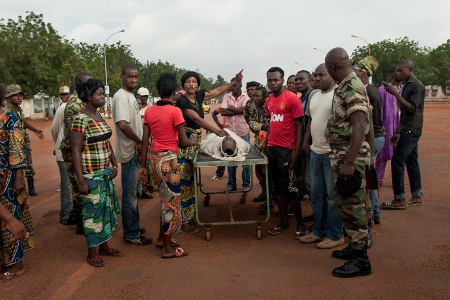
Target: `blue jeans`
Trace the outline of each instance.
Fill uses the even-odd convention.
[[[404,165],[406,165],[411,189],[412,197],[419,197],[423,195],[421,187],[421,180],[420,169],[418,159],[418,144],[419,138],[411,132],[401,132],[391,161],[392,176],[394,196],[395,199],[401,199],[405,198],[404,181]]]
[[[334,176],[330,163],[329,153],[325,154],[318,154],[311,150],[310,158],[311,184],[311,203],[313,211],[314,223],[311,231],[318,237],[326,237],[335,241],[341,239],[343,232],[343,226],[342,219],[340,215],[336,197],[336,192]]]
[[[70,181],[68,172],[67,167],[64,161],[56,161],[59,168],[60,176],[60,202],[61,206],[60,213],[60,221],[65,220],[70,217],[73,205],[72,196],[72,187]]]
[[[123,234],[125,238],[135,239],[140,237],[140,232],[137,190],[138,192],[138,174],[140,167],[140,158],[138,155],[134,155],[130,161],[121,164],[122,199],[122,218]]]
[[[229,181],[228,179],[227,187],[232,189],[236,189],[237,185],[236,184],[236,172],[237,166],[228,166],[227,168],[229,176]],[[245,188],[249,188],[250,186],[250,166],[248,165],[243,165],[242,168],[243,168],[242,175],[243,182],[242,187]],[[248,142],[250,141],[250,134],[248,133],[245,135],[240,137],[243,139]]]
[[[378,199],[377,192],[376,190],[369,190],[369,194],[371,202],[372,212],[372,219],[379,219],[381,218],[378,203],[379,203]],[[385,138],[383,135],[382,137],[378,137],[374,139],[374,141],[373,160],[375,161],[377,155],[383,147],[385,142]]]

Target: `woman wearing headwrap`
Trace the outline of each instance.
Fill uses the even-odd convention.
[[[6,87],[6,107],[5,111],[1,110],[0,119],[0,205],[7,209],[11,213],[12,217],[21,222],[25,227],[26,232],[22,232],[18,237],[14,238],[13,233],[7,225],[12,223],[5,220],[0,220],[0,282],[15,278],[23,273],[25,269],[22,262],[24,255],[24,251],[33,248],[35,245],[34,232],[32,224],[28,198],[26,193],[24,180],[25,176],[25,169],[27,165],[24,134],[25,129],[23,121],[23,115],[20,105],[24,94],[19,85],[10,85]],[[0,92],[0,109],[3,105],[3,98],[4,92],[1,85]]]
[[[180,167],[181,189],[181,202],[183,222],[182,227],[183,232],[195,233],[199,231],[198,228],[188,224],[192,222],[195,214],[195,196],[193,174],[194,176],[193,160],[196,152],[200,144],[202,134],[201,127],[214,133],[219,136],[225,136],[226,132],[222,129],[214,127],[204,120],[204,113],[202,107],[203,101],[207,101],[224,93],[237,83],[243,79],[242,70],[236,75],[235,80],[225,85],[216,88],[210,91],[199,90],[201,82],[199,74],[190,70],[184,74],[181,79],[181,83],[185,93],[178,98],[175,105],[181,109],[186,123],[185,129],[188,138],[197,141],[198,145],[184,148],[178,147],[178,163]]]
[[[352,67],[355,73],[361,80],[365,86],[368,98],[372,107],[372,116],[374,133],[373,158],[373,162],[374,162],[379,151],[383,148],[385,140],[382,118],[381,107],[381,95],[377,88],[374,85],[370,84],[368,79],[375,72],[379,65],[379,64],[375,58],[371,56],[367,56],[357,61],[353,62]],[[376,190],[369,190],[369,194],[371,203],[371,210],[370,216],[370,220],[378,224],[380,223],[380,211],[378,207],[378,198]]]

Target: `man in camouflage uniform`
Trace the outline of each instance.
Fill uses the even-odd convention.
[[[331,77],[339,84],[334,93],[331,116],[325,131],[325,135],[332,151],[330,155],[330,163],[333,169],[337,188],[337,200],[341,217],[350,240],[349,246],[341,250],[333,251],[332,256],[339,259],[350,260],[342,266],[333,270],[333,275],[339,277],[347,277],[363,276],[371,274],[371,266],[367,254],[368,222],[365,199],[365,172],[369,168],[371,155],[370,146],[366,138],[371,129],[370,118],[370,104],[366,95],[364,86],[352,70],[348,55],[343,48],[334,48],[327,55],[325,59],[325,66]],[[351,182],[356,181],[356,190],[347,197],[343,197],[344,192],[338,188],[338,179],[344,182],[344,187],[350,186]],[[358,174],[360,180],[356,180]]]
[[[68,221],[68,224],[76,224],[76,234],[84,234],[82,219],[82,200],[81,195],[78,190],[78,186],[73,165],[73,157],[71,151],[70,130],[74,116],[81,112],[84,108],[84,103],[78,97],[74,90],[76,85],[92,77],[86,73],[78,73],[75,78],[75,83],[71,86],[70,91],[72,94],[67,102],[64,112],[64,117],[62,131],[63,129],[63,138],[60,145],[60,149],[65,163],[66,163],[67,169],[72,187],[72,194],[73,204],[72,213]]]

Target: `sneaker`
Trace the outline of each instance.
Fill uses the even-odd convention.
[[[312,232],[308,234],[308,235],[300,237],[299,240],[303,243],[311,243],[315,242],[323,240],[322,239],[322,238],[317,236],[313,233]]]
[[[139,238],[129,239],[131,238],[124,238],[124,240],[125,242],[134,244],[139,245],[148,245],[152,244],[153,241],[152,238],[146,238],[146,237],[141,235]]]
[[[243,191],[246,192],[250,191],[250,187],[243,187]]]
[[[344,237],[342,237],[338,240],[332,240],[328,238],[326,238],[321,242],[316,245],[318,249],[330,249],[344,244]]]
[[[216,181],[221,179],[223,177],[221,177],[216,174],[209,180],[214,181]]]
[[[233,188],[228,186],[223,190],[226,191],[235,191],[236,189],[237,188]]]

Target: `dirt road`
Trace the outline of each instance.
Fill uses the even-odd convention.
[[[110,245],[118,248],[126,255],[121,258],[105,258],[106,267],[97,269],[86,263],[86,244],[83,236],[75,235],[73,226],[64,226],[59,223],[59,173],[53,154],[53,144],[49,129],[51,121],[31,121],[32,125],[45,131],[45,140],[41,141],[31,132],[31,138],[38,196],[30,198],[37,247],[25,253],[26,273],[19,278],[0,284],[1,299],[238,299],[407,299],[450,299],[450,203],[448,197],[450,193],[450,157],[448,132],[450,127],[450,104],[426,103],[424,134],[420,140],[419,153],[425,204],[402,211],[382,211],[382,222],[373,229],[374,245],[369,251],[373,272],[372,276],[350,279],[335,278],[331,274],[332,269],[344,263],[331,257],[331,250],[319,250],[312,244],[302,244],[294,239],[293,229],[278,236],[267,236],[267,230],[277,224],[278,218],[273,217],[263,225],[263,239],[255,239],[255,225],[223,226],[212,227],[212,241],[206,241],[204,230],[196,234],[183,233],[175,237],[190,254],[185,258],[165,260],[160,258],[160,251],[153,246],[136,246],[123,243],[121,225],[115,230]],[[146,235],[155,238],[158,230],[159,200],[139,200],[141,225],[147,229]],[[212,196],[210,207],[200,207],[200,217],[206,220],[227,220],[227,207],[223,196]],[[240,205],[238,195],[233,205],[237,219],[259,219],[257,205],[250,200],[260,192],[255,186],[246,205]],[[225,187],[227,178],[213,182],[209,181],[215,169],[204,170],[205,189],[219,190]],[[389,169],[380,193],[381,201],[392,200],[392,187]],[[304,216],[311,213],[309,202],[303,202]],[[115,181],[120,197],[121,191],[119,175]],[[212,122],[211,115],[207,114],[206,119]]]

